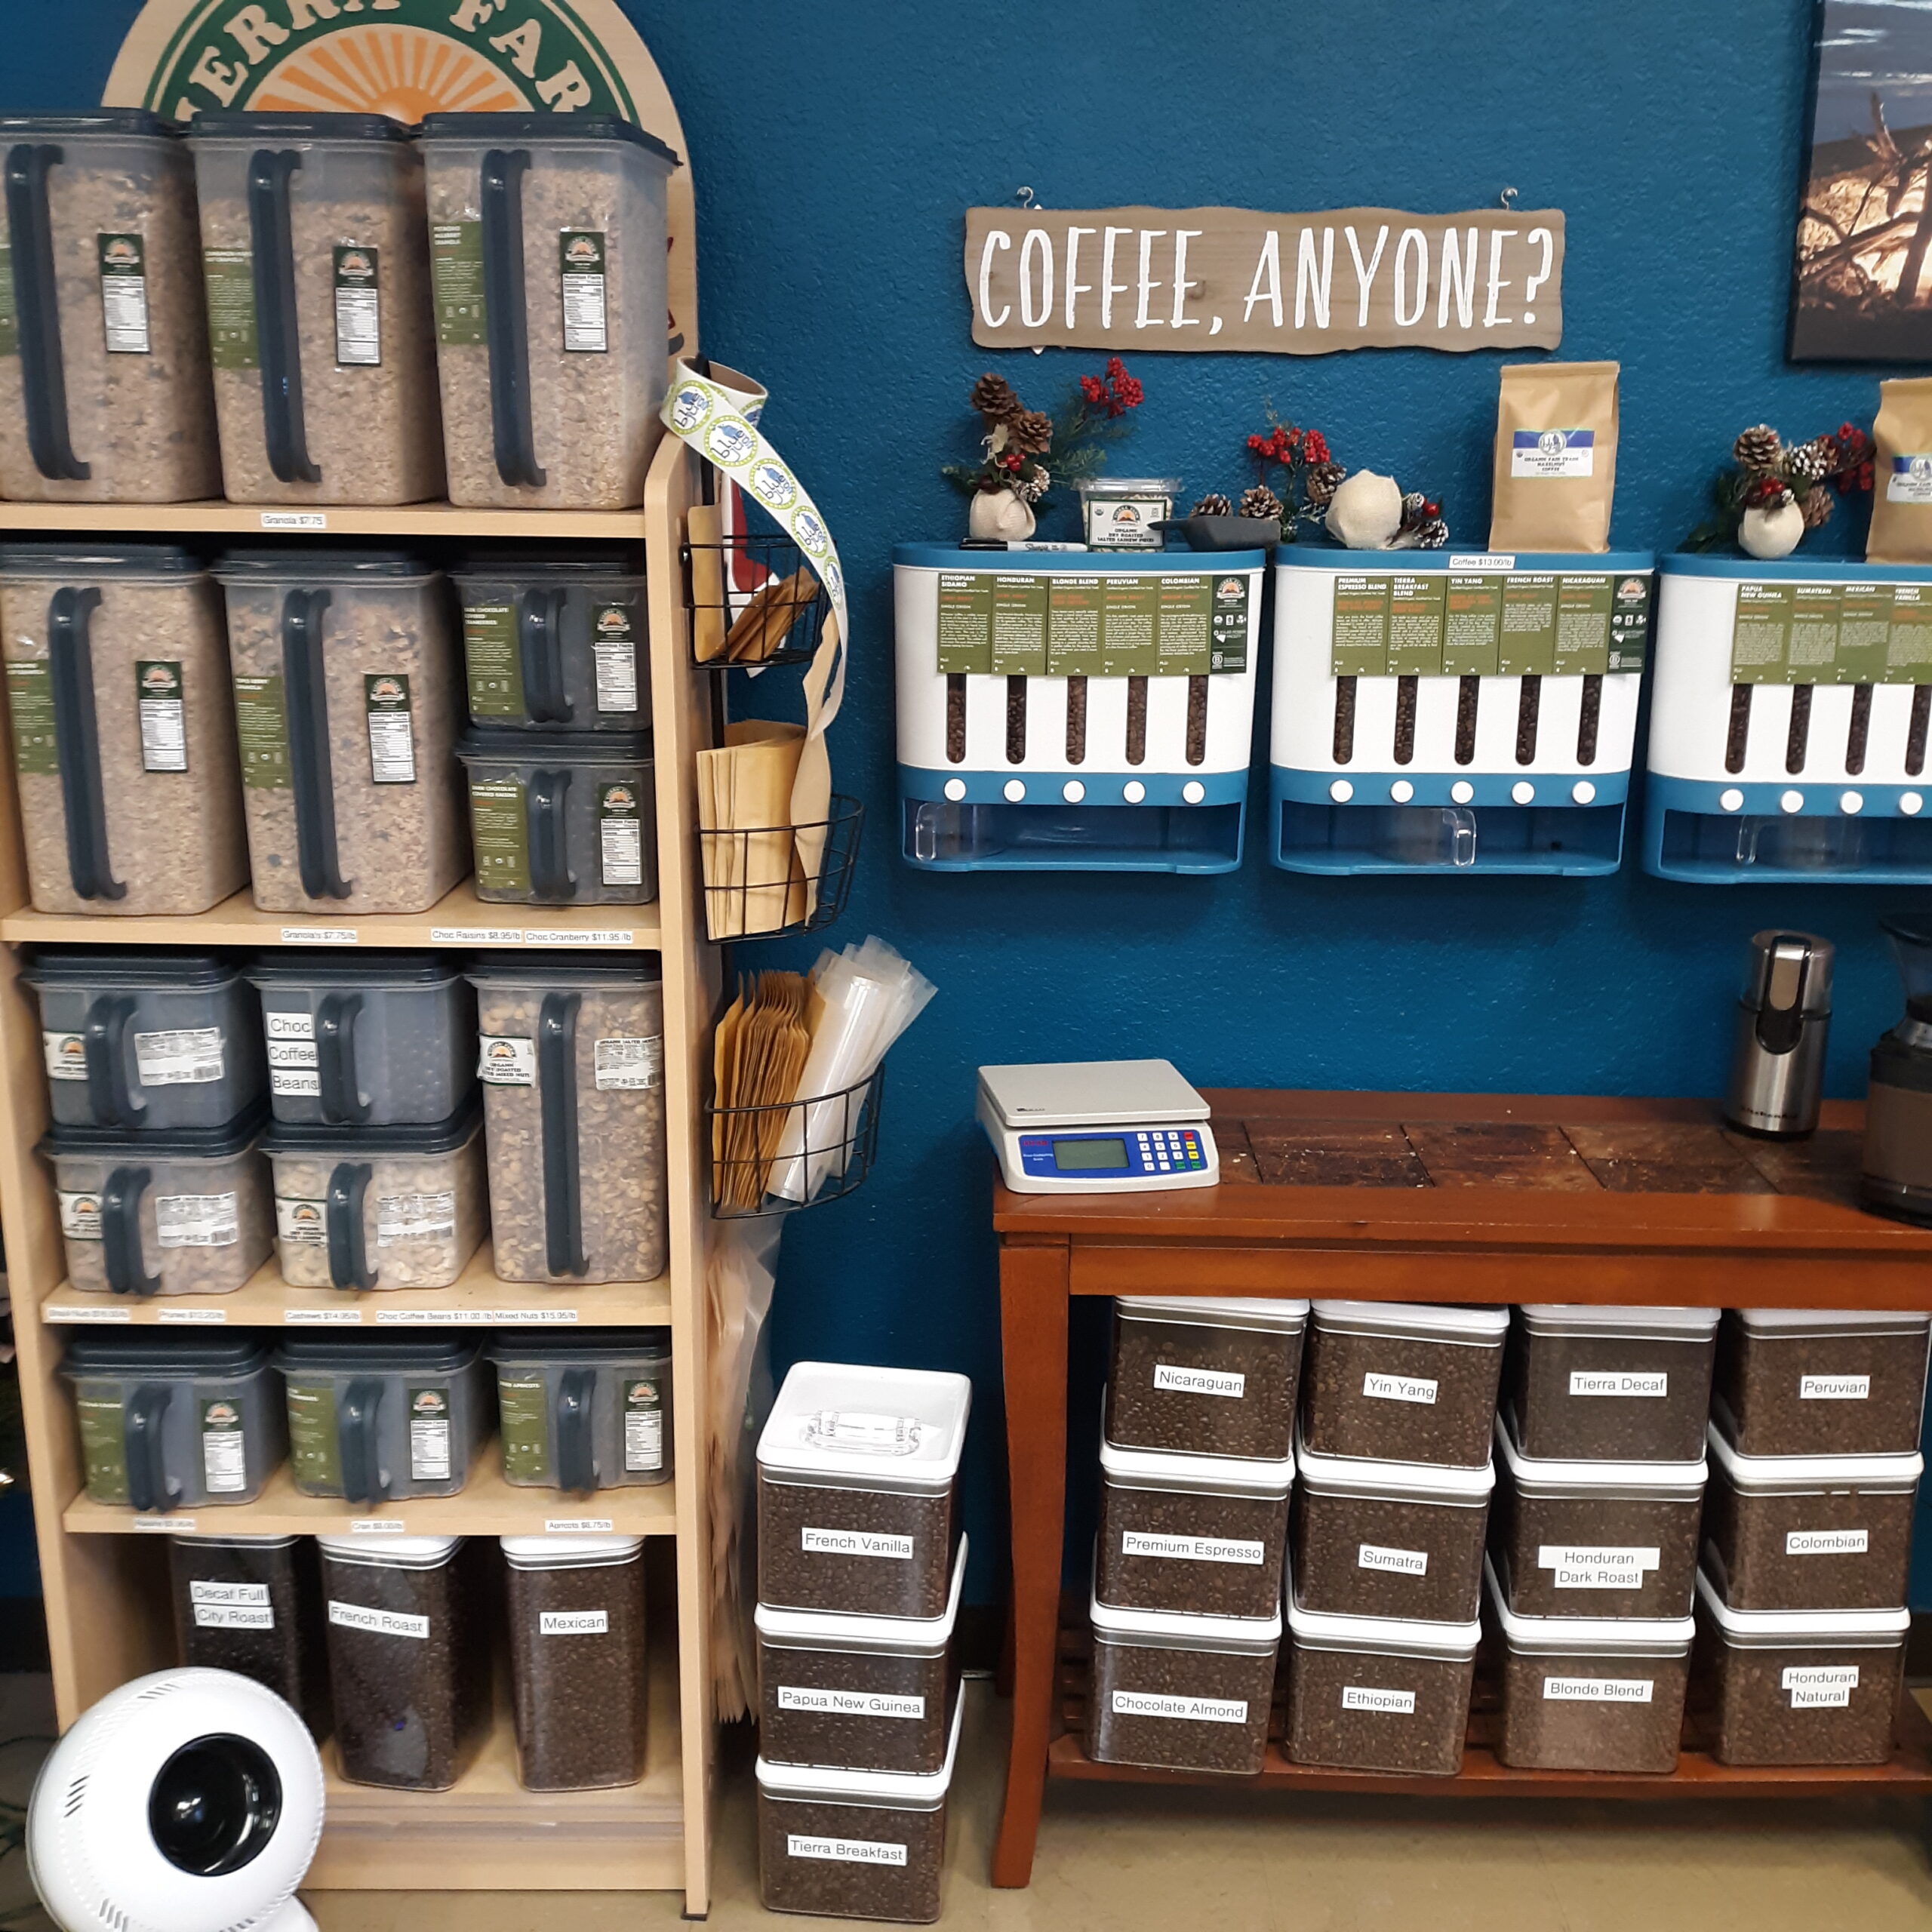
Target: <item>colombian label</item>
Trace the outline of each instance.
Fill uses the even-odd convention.
[[[223,1035],[219,1028],[171,1029],[134,1035],[134,1041],[138,1080],[145,1086],[212,1083],[223,1078],[225,1063]]]
[[[328,1620],[334,1626],[371,1633],[426,1641],[430,1634],[430,1620],[426,1617],[386,1611],[331,1600],[328,1603]]]
[[[188,769],[182,669],[178,661],[138,660],[135,665],[137,711],[143,771],[155,774],[184,772]]]
[[[1205,577],[1164,575],[1156,579],[1157,608],[1156,651],[1158,670],[1165,675],[1205,675],[1211,671],[1211,580]]]
[[[1364,1397],[1432,1406],[1437,1400],[1439,1383],[1434,1379],[1402,1377],[1371,1371],[1364,1374],[1363,1391]]]
[[[1863,1529],[1788,1531],[1784,1543],[1786,1555],[1863,1555],[1869,1552],[1869,1531]]]
[[[540,1611],[540,1636],[563,1636],[609,1634],[609,1617],[608,1611],[600,1609],[569,1611]]]
[[[635,887],[643,884],[643,852],[638,787],[635,781],[626,780],[598,784],[596,793],[598,826],[601,881],[606,887]]]
[[[1420,1576],[1427,1574],[1428,1552],[1364,1544],[1358,1546],[1358,1567],[1362,1569]]]
[[[378,1198],[376,1205],[377,1244],[382,1246],[417,1239],[453,1240],[456,1230],[456,1196],[454,1189],[413,1192]]]
[[[1894,455],[1886,482],[1887,500],[1915,505],[1932,504],[1932,454]]]
[[[1158,1389],[1207,1395],[1229,1398],[1244,1398],[1245,1374],[1242,1373],[1157,1363],[1152,1377],[1153,1386]]]
[[[1543,1683],[1545,1700],[1619,1704],[1649,1704],[1654,1699],[1654,1679],[1546,1676]]]
[[[157,1242],[162,1248],[212,1247],[233,1244],[239,1240],[238,1195],[234,1191],[204,1195],[159,1195],[154,1197]]]
[[[1242,1725],[1247,1721],[1248,1706],[1247,1701],[1142,1693],[1117,1690],[1112,1693],[1111,1706],[1114,1715]]]
[[[423,1482],[448,1481],[451,1476],[451,1395],[447,1385],[408,1387],[407,1395],[411,1479]]]
[[[916,1551],[914,1537],[889,1534],[818,1528],[806,1526],[801,1529],[801,1547],[805,1553],[851,1555],[896,1561],[912,1561]]]
[[[514,779],[484,780],[472,778],[469,789],[475,873],[478,888],[518,896],[531,890],[528,827],[523,784]]]
[[[786,1839],[787,1857],[798,1859],[903,1868],[908,1865],[908,1849],[906,1844],[788,1834]]]
[[[272,1608],[244,1604],[216,1604],[197,1602],[192,1607],[192,1620],[196,1627],[202,1629],[270,1630],[275,1626]]]
[[[1780,1686],[1787,1694],[1789,1706],[1792,1709],[1848,1708],[1852,1691],[1860,1684],[1859,1666],[1786,1666],[1781,1672]]]
[[[259,348],[251,251],[245,248],[205,248],[203,258],[211,363],[216,369],[251,370],[259,367]]]
[[[376,784],[413,783],[416,777],[409,678],[402,673],[366,674],[363,679],[372,780]]]
[[[1521,429],[1513,432],[1511,452],[1511,477],[1534,480],[1589,477],[1593,474],[1595,430],[1552,429],[1540,431]]]
[[[480,1079],[488,1084],[528,1086],[536,1084],[536,1057],[534,1038],[521,1037],[484,1035],[481,1039],[478,1072]]]
[[[526,708],[514,609],[509,603],[466,606],[463,615],[466,681],[472,716],[523,718]]]
[[[482,226],[479,220],[431,224],[432,291],[438,344],[447,346],[482,346],[487,343]]]
[[[291,788],[291,777],[286,705],[282,676],[278,673],[270,675],[235,675],[233,679],[238,737],[243,783],[249,789],[286,790]]]
[[[625,1390],[624,1420],[624,1457],[626,1473],[654,1473],[663,1468],[663,1411],[661,1392],[657,1383],[647,1377],[629,1381]]]
[[[603,232],[565,229],[560,232],[559,256],[563,345],[568,352],[601,353],[608,352],[606,235]]]
[[[99,1241],[103,1238],[100,1198],[97,1193],[88,1191],[60,1191],[58,1197],[61,1230],[64,1238],[70,1241]]]
[[[1557,1589],[1641,1589],[1645,1573],[1659,1568],[1661,1553],[1657,1546],[1538,1546],[1538,1567],[1552,1572],[1552,1583]]]
[[[1122,1532],[1121,1548],[1124,1556],[1199,1561],[1260,1567],[1265,1559],[1265,1545],[1260,1541],[1219,1540],[1175,1534],[1128,1531]]]
[[[1573,1371],[1569,1377],[1568,1392],[1574,1397],[1663,1398],[1668,1395],[1668,1371],[1644,1372],[1620,1371],[1605,1372]]]
[[[84,1041],[80,1034],[42,1031],[44,1063],[46,1075],[50,1081],[82,1081],[87,1078]]]
[[[1846,1401],[1869,1399],[1871,1390],[1870,1375],[1829,1375],[1805,1374],[1800,1376],[1798,1392],[1800,1400]]]
[[[1341,1694],[1341,1708],[1345,1710],[1381,1712],[1401,1715],[1414,1715],[1417,1708],[1417,1694],[1414,1690],[1345,1685]]]
[[[777,1703],[780,1709],[875,1718],[919,1720],[925,1715],[926,1700],[922,1696],[895,1695],[838,1689],[782,1686],[777,1687]]]
[[[281,1243],[302,1246],[321,1246],[327,1241],[326,1204],[324,1199],[277,1196],[275,1201],[278,1239]]]
[[[340,367],[379,366],[382,361],[377,248],[351,243],[335,246],[333,255],[336,361]]]
[[[45,658],[10,660],[6,663],[7,686],[17,772],[22,775],[57,775],[59,770],[57,740],[48,661]]]
[[[663,1066],[663,1042],[661,1036],[635,1038],[615,1036],[595,1040],[593,1048],[593,1078],[597,1091],[639,1091],[657,1086],[661,1078]]]
[[[200,1404],[202,1447],[205,1486],[210,1496],[241,1494],[247,1487],[245,1440],[240,1412],[235,1404],[224,1398],[205,1400]]]

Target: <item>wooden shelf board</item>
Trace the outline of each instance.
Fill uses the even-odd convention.
[[[248,505],[207,500],[170,505],[0,503],[0,530],[115,534],[140,533],[266,536],[285,543],[313,534],[408,537],[549,537],[642,542],[645,534],[643,508],[614,511],[465,508],[438,501],[393,506],[337,505]],[[322,522],[306,526],[288,519],[318,515]]]

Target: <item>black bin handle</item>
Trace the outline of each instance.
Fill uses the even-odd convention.
[[[285,483],[319,483],[323,472],[307,454],[290,206],[290,179],[303,165],[300,150],[257,149],[250,158],[247,186],[264,434],[268,460],[275,478]]]
[[[566,904],[574,900],[577,881],[568,864],[565,837],[565,814],[572,774],[567,769],[534,771],[528,792],[528,845],[532,887],[537,903]]]
[[[596,1370],[580,1366],[565,1369],[559,1378],[556,1402],[558,1487],[567,1493],[587,1497],[599,1487],[592,1436],[593,1410],[597,1379]]]
[[[116,1294],[154,1295],[161,1286],[161,1276],[146,1273],[141,1242],[140,1204],[152,1175],[148,1166],[112,1168],[102,1193],[100,1207],[104,1265],[109,1287]]]
[[[543,1149],[546,1268],[551,1277],[581,1277],[588,1269],[583,1241],[575,1045],[580,994],[552,992],[543,996],[537,1028],[537,1054]]]
[[[90,1112],[94,1124],[133,1128],[140,1125],[146,1109],[145,1099],[136,1099],[127,1073],[126,1029],[137,1012],[137,1000],[132,994],[103,995],[89,1001],[84,1020],[82,1037]]]
[[[318,1001],[315,1020],[320,1107],[324,1122],[334,1125],[365,1123],[372,1109],[362,1098],[355,1069],[355,1023],[363,1004],[361,993],[326,992]]]
[[[78,459],[72,448],[48,188],[48,172],[65,158],[58,144],[19,143],[8,152],[5,189],[29,451],[40,474],[52,480],[85,481],[91,478],[91,466]]]
[[[489,364],[494,451],[500,478],[509,485],[541,488],[548,478],[537,462],[534,443],[521,189],[531,159],[528,150],[489,149],[483,156],[481,182],[486,336]]]
[[[340,877],[331,756],[323,648],[323,617],[332,597],[327,588],[292,588],[285,594],[280,627],[300,876],[304,894],[311,899],[346,899],[352,888]]]
[[[48,611],[48,665],[70,877],[75,894],[83,900],[118,901],[126,897],[127,885],[113,877],[108,844],[91,648],[91,620],[102,599],[97,587],[62,586],[53,593]]]
[[[338,1440],[344,1500],[366,1505],[386,1500],[387,1487],[380,1464],[378,1424],[386,1383],[379,1377],[353,1377],[343,1388],[337,1411]]]
[[[518,601],[518,645],[527,711],[531,722],[568,725],[574,719],[574,709],[565,691],[561,623],[566,597],[560,587],[525,589]]]
[[[338,1289],[366,1291],[375,1287],[377,1274],[368,1265],[364,1227],[365,1199],[373,1171],[369,1163],[338,1162],[331,1171],[325,1198],[327,1242],[331,1284]]]
[[[163,1438],[165,1420],[173,1394],[172,1386],[164,1382],[138,1384],[124,1408],[124,1447],[130,1503],[137,1512],[169,1512],[180,1499],[180,1486],[168,1481]]]

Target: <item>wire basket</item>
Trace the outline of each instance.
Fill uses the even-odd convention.
[[[863,1182],[876,1155],[884,1062],[866,1079],[838,1092],[813,1099],[762,1106],[705,1107],[712,1150],[712,1214],[717,1219],[754,1218],[784,1214],[849,1195]]]
[[[829,601],[823,586],[796,543],[778,534],[734,534],[717,543],[685,543],[681,551],[693,662],[709,669],[809,663],[817,651]]]
[[[801,826],[699,831],[708,935],[715,942],[819,931],[836,921],[845,906],[855,872],[863,817],[863,804],[849,796],[832,795],[826,820]],[[817,854],[815,895],[807,890],[813,853]]]

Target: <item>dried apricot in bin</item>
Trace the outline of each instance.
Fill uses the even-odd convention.
[[[1932,1315],[1909,1312],[1779,1309],[1727,1310],[1721,1332],[1711,1414],[1738,1451],[1749,1457],[1894,1454],[1918,1448],[1924,1404],[1928,1338],[1932,1338]]]
[[[1115,1301],[1112,1354],[1107,1386],[1106,1438],[1118,1447],[1278,1460],[1291,1454],[1298,1380],[1308,1309],[1306,1300],[1176,1297],[1121,1297]]]
[[[1503,1405],[1525,1454],[1537,1458],[1577,1461],[1687,1461],[1700,1457],[1709,1409],[1718,1311],[1703,1309],[1532,1305],[1515,1309],[1507,1355]]]

